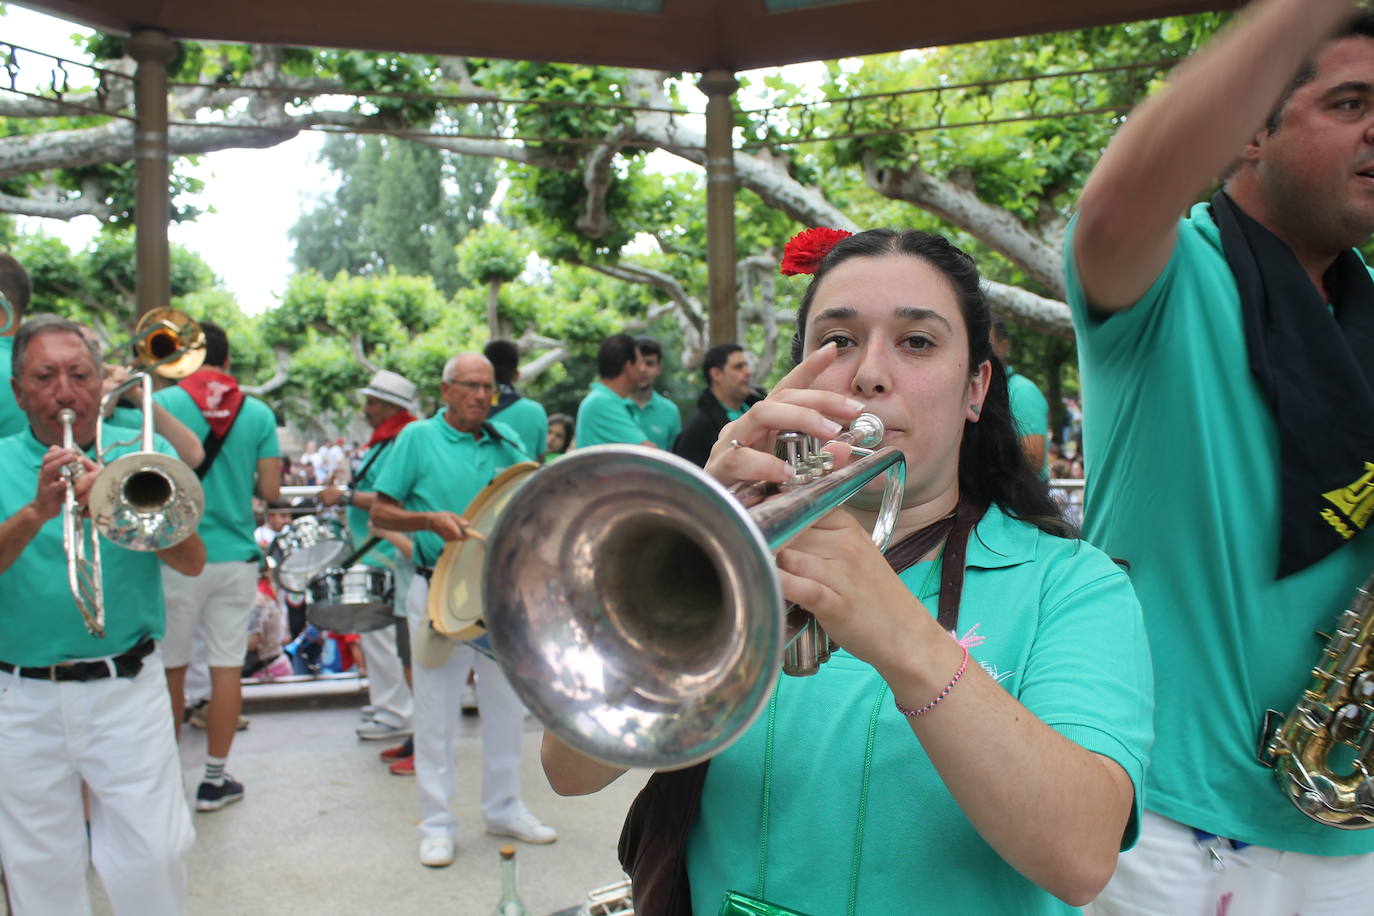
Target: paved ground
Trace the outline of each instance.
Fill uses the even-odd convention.
[[[251,727],[237,736],[228,770],[246,786],[245,799],[220,811],[194,815],[198,838],[190,857],[189,914],[262,914],[266,916],[440,913],[450,916],[487,916],[501,896],[497,848],[507,841],[484,834],[478,805],[480,746],[476,717],[468,716],[458,746],[459,783],[453,804],[460,821],[457,862],[447,869],[428,869],[418,864],[417,804],[413,779],[392,776],[376,757],[383,744],[360,741],[353,735],[366,694],[347,681],[305,696],[300,684],[245,689]],[[587,891],[623,878],[614,853],[622,817],[643,779],[630,774],[595,797],[566,799],[553,795],[538,766],[539,724],[527,719],[522,794],[531,809],[560,832],[559,841],[546,847],[517,844],[521,895],[533,916],[542,916],[580,903]],[[187,728],[182,736],[182,758],[190,792],[199,782],[205,751],[205,733]],[[92,896],[97,916],[111,913],[92,872]]]

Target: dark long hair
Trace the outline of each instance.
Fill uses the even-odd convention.
[[[852,258],[901,254],[921,259],[945,275],[959,302],[967,329],[971,372],[975,372],[984,361],[992,363],[991,380],[978,422],[965,422],[959,457],[959,493],[981,505],[997,504],[1010,515],[1033,524],[1045,532],[1058,536],[1077,537],[1075,529],[1064,521],[1046,486],[1024,456],[1012,414],[1005,368],[993,353],[990,337],[992,317],[981,288],[975,260],[941,236],[912,230],[873,229],[850,236],[836,244],[821,262],[805,292],[797,317],[797,332],[792,341],[792,358],[799,363],[811,304],[821,282],[831,269]]]

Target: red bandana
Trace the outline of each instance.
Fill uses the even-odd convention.
[[[214,434],[220,438],[225,438],[243,402],[244,398],[237,381],[231,376],[217,370],[205,368],[179,381],[180,387],[188,393],[199,408]]]
[[[367,444],[369,448],[377,444],[395,438],[405,426],[417,419],[406,410],[402,409],[381,422],[374,430]]]

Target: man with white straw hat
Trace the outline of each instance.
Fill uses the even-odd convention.
[[[347,505],[349,526],[355,543],[360,545],[375,533],[385,539],[357,562],[393,569],[395,578],[394,606],[400,610],[394,627],[386,627],[359,634],[367,670],[371,718],[356,730],[360,740],[407,739],[412,730],[413,700],[405,668],[409,668],[409,643],[404,614],[404,595],[412,576],[411,541],[397,532],[377,532],[370,528],[369,517],[375,498],[375,484],[400,432],[416,419],[412,412],[417,387],[397,372],[379,370],[359,393],[363,398],[363,416],[373,432],[347,492],[330,485],[319,496],[324,506]],[[397,775],[413,775],[412,750],[408,742],[382,752],[382,760],[390,762]]]

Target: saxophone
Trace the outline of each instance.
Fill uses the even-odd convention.
[[[1260,761],[1274,769],[1284,792],[1303,814],[1319,823],[1343,829],[1374,828],[1374,692],[1374,574],[1356,592],[1350,607],[1342,613],[1328,638],[1308,685],[1286,718],[1273,709],[1268,712],[1260,742]]]

